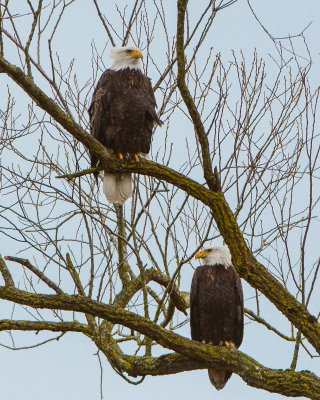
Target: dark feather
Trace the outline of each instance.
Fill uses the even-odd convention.
[[[91,104],[89,108],[90,124],[91,134],[106,147],[113,150],[114,152],[126,154],[149,153],[154,124],[162,124],[155,110],[156,103],[150,79],[141,72],[137,70],[127,68],[119,71],[110,70],[106,70],[101,77],[94,92]],[[91,166],[97,166],[97,159],[93,153],[91,156]]]
[[[190,314],[191,336],[193,340],[201,341],[218,345],[222,342],[232,342],[238,348],[242,342],[244,325],[243,318],[243,295],[241,281],[233,266],[227,268],[223,265],[217,265],[213,266],[205,265],[197,268],[194,274],[191,287],[190,300]],[[230,377],[232,372],[225,371],[224,381],[218,385],[217,389],[222,388]]]

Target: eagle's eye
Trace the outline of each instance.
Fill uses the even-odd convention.
[[[126,52],[128,54],[129,54],[134,50],[128,49],[127,49]]]

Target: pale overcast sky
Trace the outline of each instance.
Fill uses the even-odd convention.
[[[64,335],[58,342],[54,341],[35,349],[16,351],[1,348],[1,399],[50,400],[90,400],[100,400],[100,370],[95,346],[81,334],[73,333]],[[239,399],[280,400],[282,396],[251,388],[235,374],[222,391],[218,392],[211,385],[205,370],[188,372],[170,376],[156,377],[147,377],[143,383],[137,386],[129,385],[111,369],[102,357],[103,369],[103,387],[104,399],[127,398],[134,400],[152,399],[157,400],[181,398],[185,400],[200,399],[235,400]],[[276,37],[299,34],[304,28],[312,22],[305,34],[314,62],[311,74],[313,86],[319,85],[320,19],[320,9],[319,0],[307,0],[303,2],[296,0],[269,1],[251,0],[252,7],[270,33]],[[275,51],[273,43],[254,18],[245,0],[239,0],[238,3],[221,12],[214,23],[210,45],[226,59],[231,59],[231,50],[237,51],[242,50],[249,56],[256,48],[259,55],[265,57]],[[101,48],[107,43],[102,27],[98,26],[94,8],[90,1],[82,0],[69,9],[65,17],[70,21],[63,34],[57,36],[57,47],[61,49],[64,57],[75,58],[75,70],[83,82],[91,77],[90,61],[91,55],[91,43],[93,39]],[[293,344],[280,344],[276,336],[266,331],[265,327],[247,324],[241,350],[270,368],[288,368],[293,351]],[[17,347],[54,335],[41,333],[36,337],[31,333],[15,334]],[[312,366],[309,358],[302,357],[298,365],[298,369],[311,369],[320,375],[320,361],[312,361]],[[168,20],[171,30],[175,29],[176,2],[171,0],[173,13],[168,13]],[[2,239],[0,252],[6,255],[8,243]],[[266,306],[270,311],[270,315],[278,313],[273,306],[266,302]],[[200,1],[190,0],[190,8],[195,10]],[[158,56],[166,50],[165,46],[159,41]],[[0,336],[1,343],[8,343],[7,336],[4,332]],[[189,329],[187,325],[181,333],[190,338]],[[23,110],[22,97],[17,99],[17,105]],[[0,75],[2,89],[8,81]],[[109,65],[106,51],[105,66]],[[289,325],[285,324],[280,328],[287,329]],[[245,293],[248,286],[244,285]],[[191,278],[191,268],[188,273]],[[7,311],[12,309],[9,305]]]

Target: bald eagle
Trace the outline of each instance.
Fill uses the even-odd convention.
[[[91,134],[105,146],[108,152],[117,154],[120,159],[127,155],[132,155],[136,161],[149,153],[154,124],[162,124],[155,110],[156,106],[155,98],[150,80],[142,71],[142,52],[137,48],[129,46],[110,49],[110,56],[113,60],[112,67],[103,73],[95,89],[89,110]],[[109,202],[123,204],[132,194],[131,173],[111,174],[105,171],[103,182],[103,192]],[[95,155],[91,153],[91,167],[97,166],[98,160]]]
[[[237,348],[241,345],[243,337],[244,322],[243,317],[243,295],[241,281],[231,262],[231,256],[229,250],[226,246],[211,246],[196,253],[195,258],[203,260],[203,265],[197,268],[194,274],[191,286],[190,301],[190,314],[191,335],[192,339],[209,344],[216,345],[234,346]],[[210,380],[217,390],[222,389],[231,376],[233,372],[209,368],[208,372]]]

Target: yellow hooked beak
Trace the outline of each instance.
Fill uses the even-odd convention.
[[[143,55],[141,51],[142,50],[137,49],[130,53],[130,56],[134,58],[138,58],[143,59]]]
[[[204,250],[199,250],[195,255],[195,259],[199,259],[204,258],[209,254]]]

